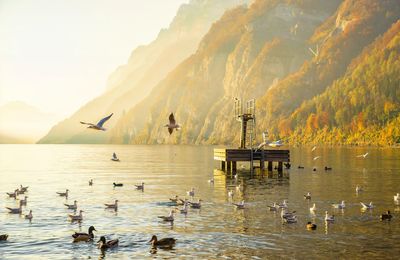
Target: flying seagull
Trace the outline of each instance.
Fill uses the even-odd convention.
[[[180,127],[180,125],[176,123],[173,113],[171,113],[169,117],[169,124],[167,124],[163,127],[168,127],[168,131],[170,135],[172,134],[174,129],[178,130]]]
[[[112,112],[110,115],[102,119],[96,124],[88,123],[80,121],[81,125],[82,124],[90,125],[87,127],[95,130],[99,130],[106,131],[106,130],[107,129],[103,128],[103,126],[106,121],[110,119],[113,114]]]
[[[362,158],[360,157],[366,158],[367,157],[369,153],[367,151],[367,153],[355,156],[358,158]]]

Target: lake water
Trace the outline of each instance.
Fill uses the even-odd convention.
[[[225,259],[308,258],[398,258],[400,253],[400,207],[394,204],[393,195],[400,191],[400,149],[380,148],[318,148],[312,153],[310,147],[291,148],[292,169],[284,173],[283,177],[256,174],[252,176],[245,170],[239,171],[238,178],[232,178],[215,169],[217,165],[213,160],[213,147],[193,146],[131,146],[97,145],[0,145],[0,234],[9,233],[9,240],[0,242],[0,259],[87,259],[91,258],[118,259],[142,258],[177,259]],[[195,187],[196,197],[204,200],[201,210],[191,208],[187,216],[177,213],[173,225],[161,222],[156,216],[168,214],[171,208],[165,202],[176,194],[183,198],[191,187]],[[91,224],[98,230],[95,239],[102,235],[120,240],[120,247],[102,253],[96,248],[96,243],[72,243],[71,234],[76,231],[86,232]],[[17,188],[21,184],[29,186],[28,203],[24,210],[24,215],[32,208],[34,217],[31,223],[18,215],[8,214],[5,207],[17,207],[17,201],[4,194]],[[290,211],[295,209],[299,223],[283,224],[279,214],[270,212],[266,206],[274,202],[280,202],[287,198]],[[152,250],[147,242],[155,233],[159,238],[174,237],[178,241],[172,250]],[[84,210],[82,223],[71,223],[67,217],[71,212],[62,203],[73,203],[74,199],[78,201],[78,207]],[[234,201],[246,200],[245,210],[234,209],[226,193],[231,189],[235,190]],[[103,203],[112,203],[116,199],[120,200],[119,210],[115,212],[104,209]],[[392,211],[393,221],[379,221],[379,214],[388,209]],[[336,216],[336,222],[327,226],[324,221],[325,209]],[[370,211],[361,212],[360,201],[374,203],[377,207]],[[343,210],[334,210],[331,205],[345,199],[347,207]],[[319,227],[314,231],[307,231],[305,227],[306,221],[314,221]],[[63,191],[67,188],[71,191],[68,200],[56,195],[56,191]],[[133,185],[145,181],[145,192],[135,190]],[[113,151],[117,153],[122,161],[116,163],[110,160]],[[316,216],[310,215],[309,209],[315,202],[318,208]],[[355,189],[357,184],[362,186],[365,191],[357,195]],[[311,201],[304,200],[303,196],[308,190],[312,195]],[[125,186],[113,189],[112,182],[122,182]],[[363,159],[355,157],[368,151],[370,155]],[[239,194],[233,185],[243,185],[243,189]],[[332,171],[325,172],[322,168],[326,165],[333,167]],[[207,182],[213,175],[216,182],[212,185]],[[88,179],[94,179],[93,187],[88,185]],[[312,159],[317,155],[322,156],[317,161]],[[306,169],[296,169],[300,163]],[[315,173],[311,170],[314,166],[318,169]]]

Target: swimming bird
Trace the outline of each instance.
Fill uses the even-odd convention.
[[[287,209],[283,208],[281,211],[281,218],[283,219],[287,218],[291,218],[295,216],[294,213],[296,213],[296,211],[288,212]]]
[[[313,207],[310,208],[310,212],[313,213],[315,213],[316,209],[317,211],[316,205],[317,204],[313,203]]]
[[[279,204],[278,203],[279,208],[288,208],[287,203],[286,199],[285,201],[284,199],[283,202]]]
[[[69,216],[72,222],[73,221],[81,221],[83,218],[82,212],[83,212],[85,211],[81,210],[79,211],[79,215],[74,215],[70,214]]]
[[[20,203],[25,206],[27,205],[27,198],[29,197],[25,196],[23,200],[22,198],[20,201]]]
[[[113,186],[116,187],[122,187],[123,185],[123,183],[115,183],[114,181]]]
[[[304,199],[311,200],[311,193],[309,192],[306,193],[308,194],[304,195]]]
[[[174,129],[178,130],[179,128],[180,130],[180,126],[178,123],[177,125],[174,117],[174,115],[172,112],[169,116],[169,124],[165,124],[167,125],[163,126],[168,128],[168,131],[170,135],[172,134]]]
[[[347,206],[345,206],[345,201],[340,202],[342,203],[336,204],[332,204],[333,207],[337,209],[343,209]]]
[[[299,169],[304,169],[304,166],[299,165],[298,168]]]
[[[315,223],[309,222],[308,222],[306,226],[307,230],[316,230],[317,226]]]
[[[317,170],[316,167],[313,167],[313,171],[316,171]]]
[[[294,215],[289,217],[283,218],[284,222],[289,224],[296,223],[297,223],[297,216]]]
[[[366,152],[365,154],[358,155],[355,157],[360,158],[361,158],[361,157],[365,159],[368,155],[370,153]]]
[[[175,244],[176,240],[177,239],[171,238],[163,238],[159,240],[158,240],[156,235],[153,235],[149,243],[151,243],[153,247],[156,246],[173,246]]]
[[[392,217],[392,216],[389,210],[385,213],[381,214],[380,219],[381,220],[388,220],[390,221]]]
[[[195,194],[193,186],[190,191],[187,191],[187,195],[190,195],[188,196],[194,197]]]
[[[120,201],[116,200],[115,199],[115,203],[111,204],[104,204],[106,207],[106,209],[112,209],[117,210],[118,208],[118,202]]]
[[[361,186],[357,185],[356,188],[356,193],[362,192],[363,190]]]
[[[332,170],[332,167],[325,166],[324,170],[325,168],[325,172],[326,171]]]
[[[25,215],[25,219],[32,220],[33,216],[32,213],[32,209],[31,211],[30,209],[29,214]]]
[[[84,121],[80,121],[81,124],[84,124],[89,125],[88,128],[96,130],[98,130],[107,131],[105,130],[107,129],[103,128],[103,126],[106,121],[110,119],[113,114],[112,112],[110,115],[102,119],[96,124],[83,122]]]
[[[14,214],[21,214],[22,212],[22,204],[21,201],[19,204],[19,208],[11,208],[7,207],[5,208],[9,210],[9,213]]]
[[[398,203],[399,201],[400,203],[400,193],[396,193],[398,194],[394,195],[394,201]]]
[[[19,190],[21,192],[27,192],[28,188],[30,187],[28,186],[24,186],[26,187],[22,186],[22,185],[21,183]]]
[[[207,183],[214,184],[214,178],[213,177],[207,181],[209,182]]]
[[[319,160],[317,159],[321,158],[321,156],[317,156],[312,159],[314,160]]]
[[[234,195],[234,192],[231,190],[229,190],[228,193],[228,197],[231,199],[233,199]]]
[[[268,205],[268,207],[270,211],[274,211],[274,212],[278,210],[279,208],[279,207],[276,203],[275,201],[272,205]]]
[[[240,203],[231,203],[238,209],[244,209],[245,208],[245,204],[243,199]]]
[[[363,210],[367,210],[375,208],[374,207],[374,206],[371,201],[369,204],[366,204],[362,202],[360,202],[361,205]]]
[[[185,214],[189,213],[188,212],[188,203],[185,203],[181,209],[177,209],[179,208],[176,209],[180,211],[180,213]]]
[[[113,161],[115,161],[119,162],[120,160],[117,156],[115,152],[114,152],[112,157],[111,160]]]
[[[8,235],[7,234],[3,234],[1,235],[0,236],[0,241],[6,241],[8,237]]]
[[[14,190],[16,191],[9,193],[8,191],[7,194],[10,198],[12,198],[16,199],[18,194],[18,189]]]
[[[325,211],[325,219],[323,219],[327,222],[334,222],[334,215],[330,216],[328,213],[328,211]]]
[[[173,222],[174,220],[174,215],[175,211],[173,210],[171,210],[168,216],[158,216],[158,218],[159,218],[166,222]]]
[[[74,204],[63,204],[69,209],[76,210],[77,208],[77,202],[78,201],[74,200]]]
[[[56,192],[59,196],[68,198],[68,194],[69,190],[67,189],[66,188],[66,192]]]
[[[76,242],[85,241],[85,242],[93,240],[94,236],[93,231],[98,231],[93,227],[95,226],[90,226],[88,230],[88,233],[80,233],[76,232],[72,235],[73,239],[73,242]]]
[[[89,180],[89,186],[92,186],[93,184],[93,179]]]
[[[99,241],[96,243],[99,243],[98,247],[99,249],[104,250],[110,248],[117,247],[119,243],[119,241],[118,239],[112,240],[106,242],[106,240],[104,236],[101,236]]]
[[[282,140],[276,140],[278,141],[274,141],[267,144],[271,147],[278,147],[283,146]]]
[[[144,182],[140,183],[142,184],[136,185],[135,186],[137,190],[141,190],[144,191]]]
[[[317,147],[318,146],[313,146],[313,149],[312,147],[311,152],[315,151]]]
[[[201,204],[202,200],[200,199],[198,199],[198,202],[189,202],[189,203],[191,207],[192,208],[196,209],[200,209],[201,208]]]

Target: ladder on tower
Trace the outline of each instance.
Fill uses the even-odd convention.
[[[251,150],[252,149],[254,145],[254,141],[256,140],[256,126],[255,107],[255,99],[250,99],[252,100],[248,100],[246,104],[246,113],[252,115],[251,119],[247,122],[247,139],[246,137],[247,143],[247,148],[248,146]]]

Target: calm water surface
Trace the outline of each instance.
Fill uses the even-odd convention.
[[[212,157],[212,147],[190,146],[37,145],[0,145],[0,234],[9,233],[9,240],[0,244],[0,259],[128,259],[132,258],[187,259],[263,259],[280,257],[301,259],[310,258],[398,258],[400,253],[400,207],[394,204],[393,195],[400,191],[400,149],[358,148],[318,148],[312,153],[310,147],[291,148],[291,157],[294,166],[305,165],[305,170],[295,168],[285,172],[283,177],[256,174],[252,176],[244,170],[239,172],[237,179],[226,176],[216,169]],[[173,225],[160,222],[157,216],[168,214],[170,208],[165,202],[176,194],[184,197],[191,186],[196,188],[196,198],[203,198],[202,210],[191,209],[187,215],[178,214]],[[120,247],[101,254],[94,243],[72,243],[71,234],[76,231],[86,231],[90,225],[94,225],[98,231],[95,236],[106,235],[107,239],[120,238]],[[31,223],[18,215],[8,214],[5,207],[17,207],[18,200],[8,198],[5,192],[12,191],[21,184],[29,185],[28,204],[24,209],[24,215],[32,208],[34,217]],[[297,211],[299,221],[295,224],[282,224],[279,214],[270,213],[266,206],[275,201],[279,202],[288,199],[289,209]],[[174,237],[179,240],[172,250],[152,250],[147,242],[153,234],[163,237]],[[73,203],[74,199],[78,201],[78,206],[84,210],[84,220],[80,223],[71,223],[67,216],[72,212],[64,207],[62,203]],[[230,203],[226,192],[231,189],[235,190],[234,201],[246,200],[245,210],[236,210]],[[391,222],[379,222],[379,215],[388,208],[392,211],[394,217]],[[121,202],[117,213],[104,209],[103,203],[112,203],[116,198]],[[336,216],[336,222],[326,227],[323,218],[325,209]],[[376,208],[367,212],[361,212],[360,202],[374,202]],[[333,210],[330,204],[345,200],[347,204],[346,210]],[[316,231],[308,231],[304,228],[307,221],[315,221],[318,226]],[[71,191],[68,200],[56,195],[56,191],[63,191],[67,188]],[[145,181],[145,192],[135,190],[133,185]],[[109,159],[115,150],[122,162],[113,162]],[[318,209],[316,216],[310,215],[309,209],[315,202]],[[362,185],[365,191],[357,195],[354,190],[357,184]],[[309,190],[313,199],[307,202],[302,196]],[[122,182],[125,186],[113,189],[112,182]],[[365,159],[360,159],[355,156],[367,152],[371,154]],[[234,186],[241,183],[244,191],[237,193]],[[332,171],[326,172],[321,169],[326,165],[333,167]],[[216,180],[213,186],[207,182],[213,175]],[[94,186],[88,186],[88,179],[94,179]],[[313,161],[313,156],[322,155],[321,159]],[[319,169],[315,173],[311,170],[314,166]]]

